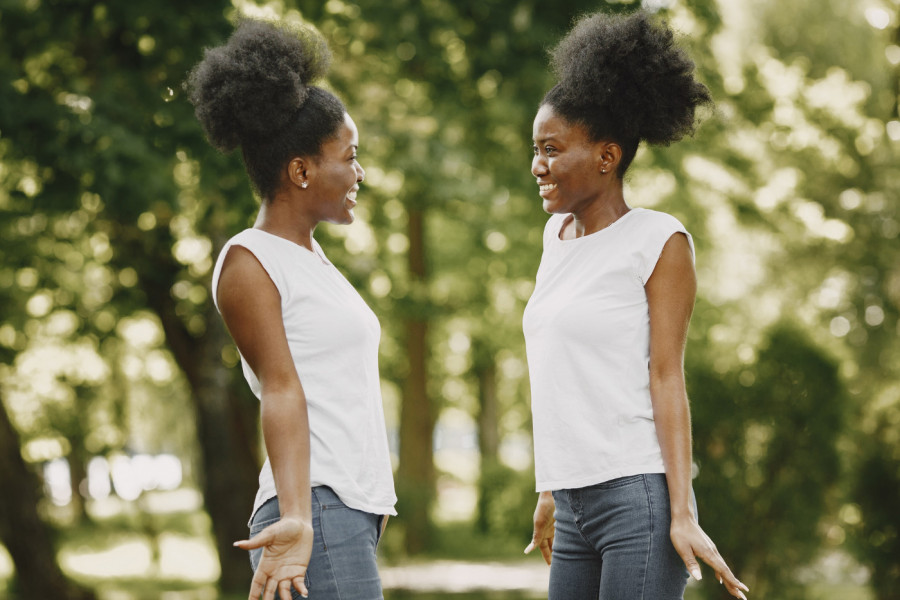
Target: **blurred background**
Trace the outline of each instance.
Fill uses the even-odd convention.
[[[524,557],[534,504],[529,393],[521,320],[540,257],[544,215],[530,169],[532,119],[539,100],[552,83],[545,52],[584,11],[648,9],[662,13],[680,34],[717,103],[693,138],[667,148],[642,148],[626,182],[627,201],[677,215],[695,236],[700,289],[688,346],[687,374],[694,421],[695,487],[703,526],[756,599],[900,599],[900,245],[900,117],[900,0],[418,0],[196,0],[176,3],[145,0],[4,0],[0,8],[0,590],[9,599],[193,600],[246,598],[250,577],[248,559],[231,542],[244,538],[262,455],[257,404],[241,377],[237,354],[209,299],[211,267],[224,240],[253,222],[257,206],[237,155],[221,156],[208,147],[181,86],[188,69],[228,36],[238,13],[309,22],[325,34],[336,57],[328,84],[344,99],[361,132],[360,161],[368,172],[353,226],[322,226],[315,234],[331,258],[371,304],[382,321],[381,370],[400,503],[379,549],[388,600],[546,598],[547,570],[538,556]],[[726,597],[710,575],[687,589],[690,600]]]

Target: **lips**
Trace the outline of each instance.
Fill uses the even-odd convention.
[[[538,180],[539,190],[539,195],[544,198],[553,193],[557,188],[557,184],[553,183],[543,183]]]
[[[346,197],[349,202],[354,205],[356,204],[356,200],[357,194],[359,187],[354,187],[356,188],[351,189]]]

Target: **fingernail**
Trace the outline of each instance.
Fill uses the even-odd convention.
[[[723,578],[721,577],[719,577],[719,583],[722,584],[723,584]]]
[[[742,591],[738,591],[739,596],[742,600],[746,600],[746,598]]]
[[[535,548],[533,541],[532,543],[529,543],[526,547],[524,551],[524,554],[527,554]]]
[[[702,576],[700,570],[696,568],[695,568],[690,571],[693,577],[698,581],[702,579]]]

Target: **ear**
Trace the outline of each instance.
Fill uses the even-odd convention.
[[[609,141],[602,141],[596,144],[595,153],[595,158],[598,171],[602,174],[616,173],[618,166],[622,156],[622,149],[620,145],[615,142]]]
[[[308,160],[300,157],[295,157],[287,164],[287,177],[290,183],[305,190],[309,184],[308,172],[307,171],[310,164]]]

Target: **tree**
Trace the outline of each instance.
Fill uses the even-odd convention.
[[[821,517],[833,508],[836,487],[841,475],[841,460],[836,446],[846,424],[847,405],[835,363],[796,329],[779,325],[769,333],[754,364],[723,376],[701,362],[691,364],[688,371],[696,438],[695,458],[701,471],[694,484],[699,506],[699,519],[737,573],[753,592],[767,598],[777,593],[793,598],[803,597],[803,590],[794,573],[797,565],[809,564],[819,551]],[[707,578],[704,590],[707,598],[721,597],[721,589],[713,578]],[[752,526],[735,528],[735,515]]]
[[[67,579],[55,560],[55,547],[51,531],[39,517],[35,509],[41,496],[39,484],[35,476],[28,468],[21,456],[17,432],[10,422],[0,396],[0,478],[6,482],[15,482],[16,489],[0,495],[0,539],[9,551],[17,570],[16,586],[24,597],[32,598],[45,597],[69,598],[73,600],[93,600],[95,595]]]
[[[232,28],[224,14],[228,6],[220,2],[195,3],[174,15],[166,5],[69,3],[63,8],[51,2],[34,5],[22,2],[4,9],[2,46],[4,81],[0,127],[13,144],[7,146],[7,156],[35,166],[34,189],[11,189],[9,201],[30,201],[35,212],[52,215],[77,212],[86,198],[94,206],[92,228],[107,240],[111,255],[106,260],[114,274],[128,273],[132,286],[116,285],[115,306],[126,309],[140,304],[154,311],[175,360],[186,378],[196,415],[203,468],[202,484],[219,552],[223,590],[245,590],[249,574],[245,559],[230,543],[246,536],[245,526],[256,478],[256,447],[255,402],[232,382],[234,371],[227,371],[220,358],[230,344],[208,298],[210,255],[232,223],[245,221],[253,200],[247,185],[236,175],[241,169],[233,160],[210,159],[201,174],[189,155],[206,145],[187,102],[172,102],[189,67],[199,59],[202,47],[222,41]],[[225,203],[229,194],[244,198],[243,202]]]

